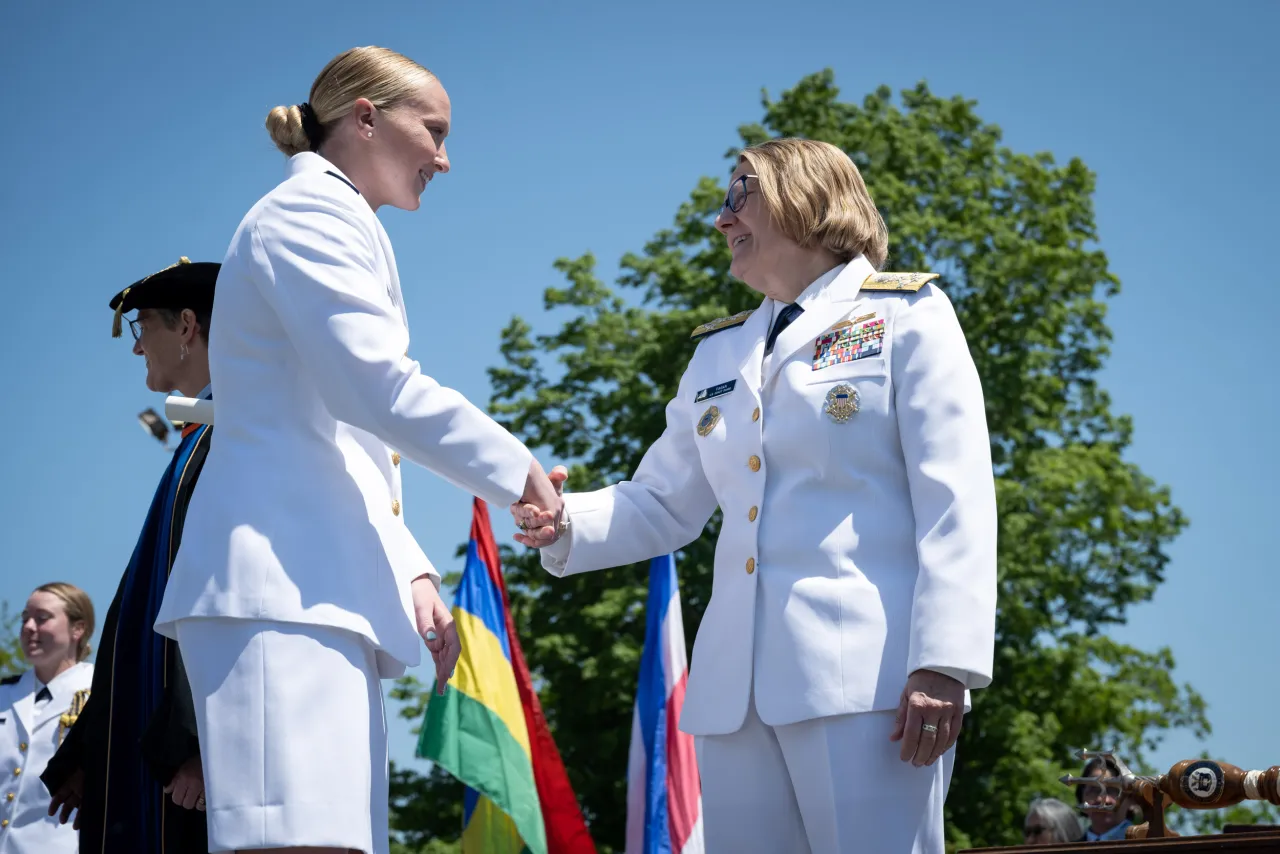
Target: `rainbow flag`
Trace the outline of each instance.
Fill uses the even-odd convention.
[[[463,648],[455,673],[443,697],[431,694],[420,732],[417,755],[439,764],[465,785],[462,851],[467,854],[595,854],[595,848],[546,723],[514,627],[486,504],[475,498],[465,568],[454,597],[452,611]]]

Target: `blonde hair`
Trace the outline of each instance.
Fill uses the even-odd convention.
[[[331,125],[351,110],[358,98],[366,98],[381,110],[392,109],[436,76],[420,64],[390,49],[373,46],[351,48],[331,60],[314,80],[307,104],[274,107],[269,113],[265,123],[273,143],[289,158],[301,152],[318,150]]]
[[[887,228],[856,166],[844,151],[829,143],[797,138],[778,138],[748,147],[741,152],[739,160],[747,162],[757,176],[763,199],[772,219],[789,238],[805,248],[822,247],[847,262],[862,253],[877,270],[885,262],[887,255]]]
[[[76,656],[78,663],[86,660],[92,651],[90,643],[95,627],[95,617],[93,605],[88,595],[78,587],[66,582],[51,582],[38,587],[34,592],[44,592],[53,595],[63,603],[65,613],[71,626],[78,622],[84,624],[84,632],[77,643]]]

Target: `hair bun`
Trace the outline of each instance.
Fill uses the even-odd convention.
[[[299,153],[311,150],[305,129],[302,113],[298,105],[286,106],[276,106],[268,114],[265,124],[273,143],[286,156],[291,157]]]

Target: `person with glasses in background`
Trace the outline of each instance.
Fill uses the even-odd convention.
[[[1128,828],[1142,821],[1142,808],[1137,798],[1123,793],[1117,789],[1099,785],[1080,785],[1076,787],[1077,804],[1090,821],[1085,835],[1086,841],[1109,841],[1125,839]],[[1119,767],[1109,758],[1102,756],[1095,756],[1086,763],[1080,776],[1101,778],[1120,777]]]
[[[203,777],[194,710],[184,662],[176,643],[153,631],[154,623],[187,520],[186,511],[213,439],[211,425],[188,424],[156,491],[136,545],[105,618],[91,697],[42,777],[52,797],[46,809],[65,823],[74,812],[83,851],[110,854],[145,854],[163,851],[187,854],[208,852]],[[207,347],[219,263],[193,263],[186,259],[133,283],[112,298],[114,338],[121,335],[125,313],[137,311],[128,323],[134,339],[133,353],[144,358],[147,389],[166,394],[176,391],[189,398],[212,399]]]
[[[992,680],[996,597],[996,503],[982,386],[952,304],[927,273],[878,273],[887,256],[887,229],[854,163],[840,148],[813,140],[775,139],[742,151],[716,224],[731,251],[730,273],[764,296],[759,308],[702,325],[693,331],[697,346],[666,411],[666,429],[646,453],[632,479],[594,492],[565,495],[564,534],[516,534],[518,541],[542,549],[542,565],[557,576],[629,564],[678,550],[699,536],[718,505],[723,516],[716,548],[711,597],[697,633],[680,729],[696,737],[708,852],[943,852],[943,805],[969,693]],[[562,486],[567,472],[556,466],[552,480]]]
[[[31,669],[0,680],[0,854],[74,854],[79,848],[75,829],[63,825],[48,814],[49,794],[40,777],[48,761],[61,744],[88,697],[95,667],[88,660],[95,621],[93,605],[85,592],[66,582],[43,584],[31,593],[20,616],[20,648]]]
[[[1025,818],[1023,831],[1025,845],[1078,842],[1085,840],[1085,833],[1081,817],[1077,811],[1062,801],[1052,798],[1042,798],[1031,801]]]

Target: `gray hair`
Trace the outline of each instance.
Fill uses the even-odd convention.
[[[1027,816],[1028,821],[1034,817],[1053,835],[1053,842],[1062,843],[1081,841],[1085,833],[1082,821],[1076,810],[1060,800],[1053,798],[1041,798],[1032,801],[1028,809]]]

